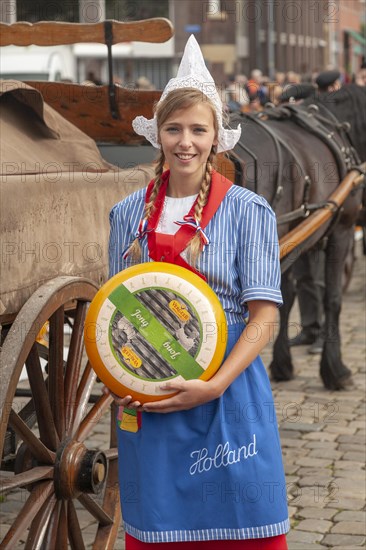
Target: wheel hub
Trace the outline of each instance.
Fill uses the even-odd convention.
[[[66,499],[75,498],[82,493],[86,493],[99,494],[103,489],[107,475],[108,462],[104,453],[99,451],[88,450],[82,443],[75,441],[67,441],[58,450],[55,463],[55,474],[54,479],[55,493],[58,498]]]

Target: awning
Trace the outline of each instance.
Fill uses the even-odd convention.
[[[365,47],[366,47],[366,36],[359,33],[353,30],[347,30],[344,32],[346,32],[357,42],[361,45]]]

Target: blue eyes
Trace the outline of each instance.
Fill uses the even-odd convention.
[[[179,128],[175,127],[170,127],[166,128],[166,131],[170,133],[177,133],[181,130]],[[198,128],[194,128],[193,131],[195,133],[206,133],[206,129],[205,128],[197,127]]]

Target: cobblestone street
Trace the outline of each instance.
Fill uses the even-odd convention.
[[[351,550],[365,546],[365,400],[366,334],[366,315],[365,311],[366,281],[365,259],[362,255],[359,241],[357,248],[357,257],[354,274],[349,288],[344,297],[341,316],[341,328],[343,361],[353,372],[355,386],[346,391],[332,392],[324,390],[319,375],[319,355],[308,355],[306,346],[292,348],[296,375],[292,382],[273,384],[288,486],[288,499],[292,528],[288,536],[289,550],[305,550],[317,548],[333,548],[337,550]],[[269,348],[263,356],[265,364],[269,364],[270,354]],[[291,320],[297,322],[299,313],[295,310]]]

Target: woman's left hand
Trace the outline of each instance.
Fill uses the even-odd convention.
[[[216,398],[212,385],[207,381],[196,379],[197,380],[179,381],[175,381],[169,382],[161,386],[161,389],[179,393],[171,397],[160,401],[146,403],[142,406],[142,410],[148,412],[168,413],[191,409],[192,408],[203,404]]]

